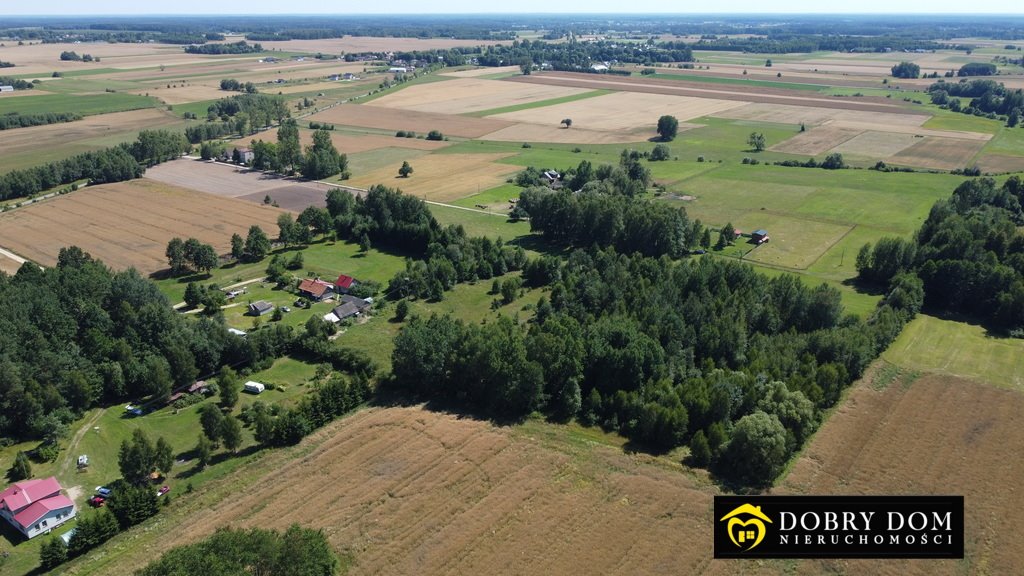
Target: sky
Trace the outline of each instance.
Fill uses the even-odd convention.
[[[777,0],[767,3],[763,0],[724,0],[716,2],[649,0],[553,0],[520,0],[501,2],[481,2],[477,0],[435,0],[429,3],[418,0],[390,0],[382,2],[311,0],[295,3],[276,0],[242,0],[235,2],[200,0],[129,1],[125,0],[88,0],[80,3],[67,0],[0,0],[0,15],[149,14],[279,14],[283,13],[328,14],[515,13],[622,13],[625,9],[632,13],[825,13],[879,13],[900,14],[923,13],[1013,14],[1024,15],[1021,0],[973,0],[969,2],[942,0],[865,0],[854,2],[823,2],[819,0]]]

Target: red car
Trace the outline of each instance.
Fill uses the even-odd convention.
[[[161,487],[157,493],[158,497],[162,496],[166,494],[170,491],[170,487],[166,485],[165,484],[162,488]]]
[[[95,496],[88,500],[88,503],[92,506],[98,508],[104,506],[105,502],[105,498],[101,496]]]

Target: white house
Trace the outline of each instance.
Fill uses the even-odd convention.
[[[394,66],[389,68],[388,72],[391,73],[405,73],[408,71],[406,67]]]
[[[244,385],[244,391],[254,394],[258,394],[262,393],[265,389],[265,385],[261,383],[252,381],[247,381]]]
[[[2,85],[4,86],[0,86],[0,92],[12,92],[14,91],[14,87],[9,85]]]
[[[47,533],[74,517],[76,512],[73,502],[62,493],[62,488],[54,476],[49,478],[28,480],[14,483],[0,494],[0,515],[20,532],[30,539],[40,534]]]

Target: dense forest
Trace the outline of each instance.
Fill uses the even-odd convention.
[[[811,289],[789,275],[769,279],[746,265],[709,257],[685,261],[620,254],[613,249],[575,250],[565,261],[552,257],[528,263],[523,275],[531,286],[547,286],[551,292],[536,304],[536,316],[527,331],[507,317],[478,327],[444,315],[412,319],[395,339],[392,386],[420,397],[456,404],[475,413],[503,420],[516,420],[537,409],[559,419],[572,417],[616,431],[656,451],[686,444],[706,446],[707,454],[694,454],[694,465],[710,465],[725,478],[746,485],[767,485],[818,424],[822,411],[836,403],[843,388],[857,378],[921,306],[920,280],[908,277],[899,282],[868,322],[843,314],[838,291],[823,285]]]
[[[863,246],[857,258],[857,270],[862,280],[882,286],[889,285],[903,273],[915,274],[923,284],[926,307],[936,311],[968,314],[1018,336],[1024,336],[1024,235],[1020,228],[1024,223],[1024,183],[1019,176],[1012,176],[1000,187],[990,178],[971,179],[958,186],[949,199],[937,202],[913,239],[884,238],[876,243]]]
[[[612,41],[551,43],[542,41],[517,40],[508,46],[500,45],[492,46],[476,57],[479,64],[485,66],[494,66],[531,64],[538,65],[545,63],[550,64],[553,69],[566,71],[581,70],[588,70],[592,62],[599,61],[646,64],[658,62],[688,62],[693,61],[691,46],[681,42],[675,42],[653,44],[616,42]]]
[[[191,146],[182,134],[161,130],[143,130],[133,143],[123,143],[113,147],[93,152],[88,152],[65,159],[30,168],[10,171],[0,177],[0,200],[29,196],[48,189],[85,179],[94,184],[122,181],[140,177],[146,167],[177,157],[189,150]]]
[[[965,79],[958,82],[939,81],[930,85],[928,90],[932,103],[951,110],[968,114],[987,114],[1011,116],[1015,115],[1019,117],[1024,115],[1024,89],[1007,89],[1004,84],[988,79],[970,80]],[[962,106],[957,97],[970,97],[971,101],[968,106]]]
[[[190,45],[184,47],[185,53],[196,54],[219,55],[226,54],[237,54],[258,53],[263,51],[263,47],[259,43],[249,44],[244,41],[230,43],[225,43]]]
[[[226,121],[235,117],[240,114],[245,114],[246,125],[240,133],[251,133],[259,129],[280,121],[290,116],[290,112],[284,99],[278,96],[261,94],[242,94],[217,100],[208,107],[207,114],[207,119],[212,121],[218,119]]]

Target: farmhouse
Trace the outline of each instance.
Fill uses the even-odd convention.
[[[244,391],[253,394],[258,394],[262,393],[265,389],[265,385],[261,383],[253,381],[247,381],[243,386]]]
[[[47,533],[75,516],[76,512],[73,502],[61,492],[62,488],[55,477],[43,478],[14,483],[0,494],[0,515],[19,531],[28,538],[32,538],[40,534]]]
[[[332,291],[332,285],[328,282],[318,279],[306,279],[301,282],[298,287],[299,293],[312,300],[318,302],[331,295]]]
[[[590,66],[592,71],[597,72],[607,72],[609,68],[608,64],[602,63],[596,63]]]
[[[254,158],[254,153],[250,148],[244,147],[235,147],[229,150],[225,150],[222,155],[222,159],[225,161],[232,161],[241,164],[249,164]]]
[[[353,277],[342,274],[335,280],[334,289],[338,294],[346,294],[355,286],[359,284]]]
[[[757,244],[767,243],[770,239],[768,232],[764,229],[759,229],[754,231],[751,235],[752,240]]]
[[[255,316],[262,316],[272,311],[274,307],[271,303],[264,301],[258,301],[248,305],[248,314]]]
[[[354,74],[349,72],[347,72],[342,75],[343,80],[354,80],[359,78]]]

